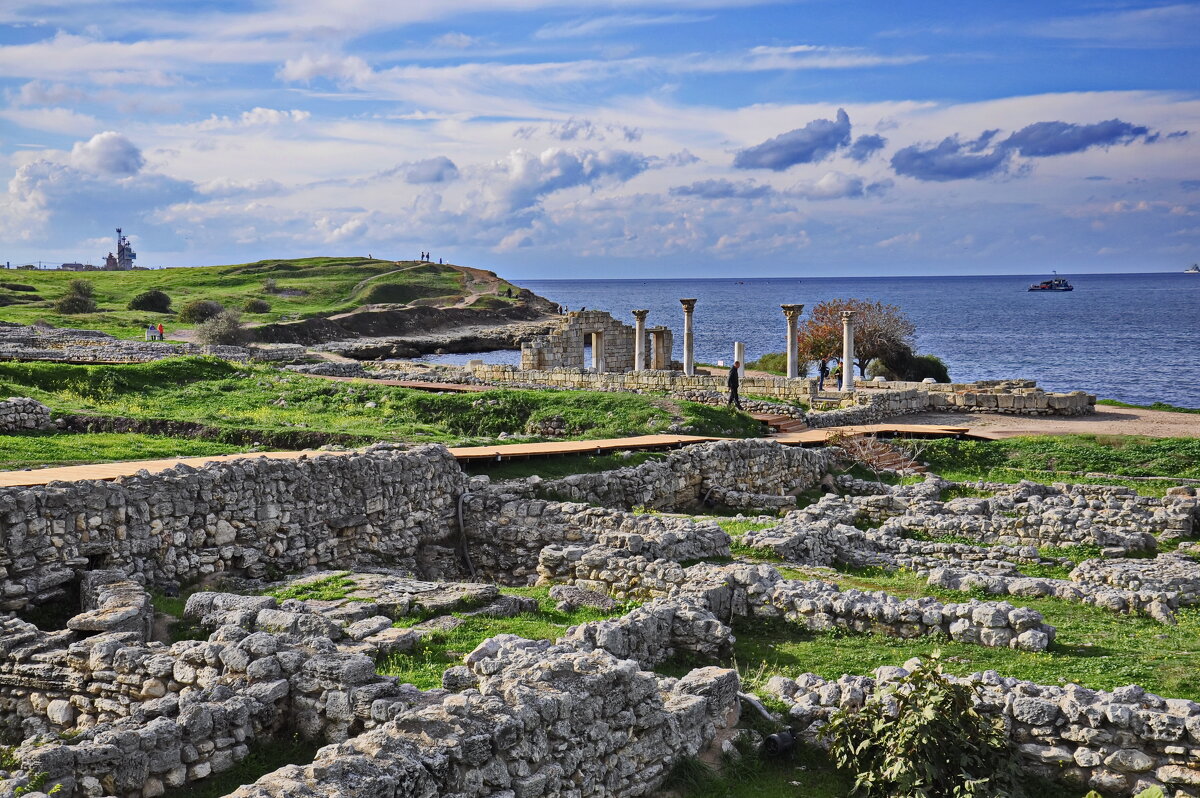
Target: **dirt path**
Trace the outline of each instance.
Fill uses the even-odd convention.
[[[969,427],[972,432],[981,432],[993,437],[1011,437],[1026,435],[1092,434],[1099,435],[1135,435],[1151,437],[1200,437],[1200,414],[1179,413],[1105,406],[1100,405],[1095,414],[1076,417],[1030,417],[988,413],[926,412],[888,419],[895,423],[937,424]]]

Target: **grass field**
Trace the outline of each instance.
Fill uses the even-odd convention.
[[[0,471],[43,466],[53,466],[214,455],[232,453],[244,448],[222,443],[195,439],[124,433],[78,433],[35,432],[16,435],[0,435]]]
[[[47,404],[54,412],[203,423],[224,429],[275,431],[287,430],[344,434],[362,442],[385,440],[458,443],[495,441],[500,434],[537,430],[545,419],[561,418],[572,438],[602,438],[661,432],[677,421],[698,434],[744,437],[758,434],[759,425],[747,416],[721,408],[634,394],[505,390],[466,394],[438,394],[375,384],[332,381],[266,367],[231,363],[213,358],[188,357],[126,366],[87,366],[47,363],[0,363],[0,395],[29,396]],[[41,456],[51,458],[48,448]]]
[[[952,481],[976,481],[1016,482],[1026,478],[1042,482],[1083,480],[1052,472],[1096,472],[1113,475],[1200,478],[1200,438],[1151,438],[1122,435],[1060,435],[1053,436],[1020,437],[994,441],[961,441],[946,439],[917,442],[910,444],[919,459],[928,464],[934,472]],[[1143,483],[1136,483],[1141,491]]]
[[[248,299],[263,299],[271,305],[268,313],[244,314],[244,321],[261,323],[346,312],[364,304],[417,302],[444,305],[461,299],[468,291],[466,272],[449,265],[375,259],[322,257],[288,260],[272,260],[246,264],[116,272],[73,272],[8,270],[0,274],[0,320],[28,324],[40,319],[55,326],[96,329],[124,338],[140,338],[147,324],[162,322],[170,331],[181,326],[174,320],[177,310],[192,299],[214,300],[231,309],[241,309]],[[87,280],[93,286],[98,312],[66,315],[56,312],[52,305],[67,292],[67,285],[74,279]],[[171,314],[127,310],[129,300],[151,288],[165,292],[172,300]],[[518,300],[490,295],[489,306],[504,306]],[[497,285],[501,292],[514,285],[500,279]]]

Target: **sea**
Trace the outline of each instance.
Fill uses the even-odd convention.
[[[1019,378],[1032,379],[1049,391],[1085,390],[1100,397],[1138,404],[1162,402],[1185,407],[1200,407],[1200,274],[1151,273],[1143,274],[1069,274],[1072,292],[1028,292],[1028,286],[1048,275],[718,279],[526,280],[518,284],[570,309],[601,309],[632,325],[631,309],[649,308],[648,326],[666,325],[675,331],[676,359],[681,357],[683,315],[679,298],[697,298],[694,318],[697,361],[732,363],[733,341],[745,343],[747,361],[766,353],[784,351],[786,327],[781,303],[803,303],[808,311],[821,301],[838,298],[855,298],[897,305],[915,323],[917,352],[937,355],[946,363],[953,381]],[[430,356],[429,360],[459,363],[477,357],[490,362],[519,363],[519,352],[509,350],[482,354]]]

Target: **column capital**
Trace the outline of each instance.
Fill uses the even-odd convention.
[[[844,310],[839,313],[844,323],[848,322],[852,322],[857,312],[858,311],[852,310]]]
[[[681,304],[685,313],[690,315],[693,311],[698,300],[695,298],[685,298],[680,300]]]
[[[636,309],[632,310],[632,314],[637,321],[644,322],[649,312],[649,309]]]
[[[785,315],[789,321],[795,320],[802,313],[804,306],[803,304],[782,304],[781,307]]]

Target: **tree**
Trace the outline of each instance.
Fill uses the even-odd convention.
[[[843,331],[841,312],[849,310],[857,312],[854,319],[855,363],[859,368],[861,376],[866,377],[866,369],[871,360],[896,355],[905,351],[911,352],[915,326],[904,314],[898,306],[856,299],[834,299],[817,304],[810,317],[800,324],[798,339],[802,358],[823,364],[840,357]]]

